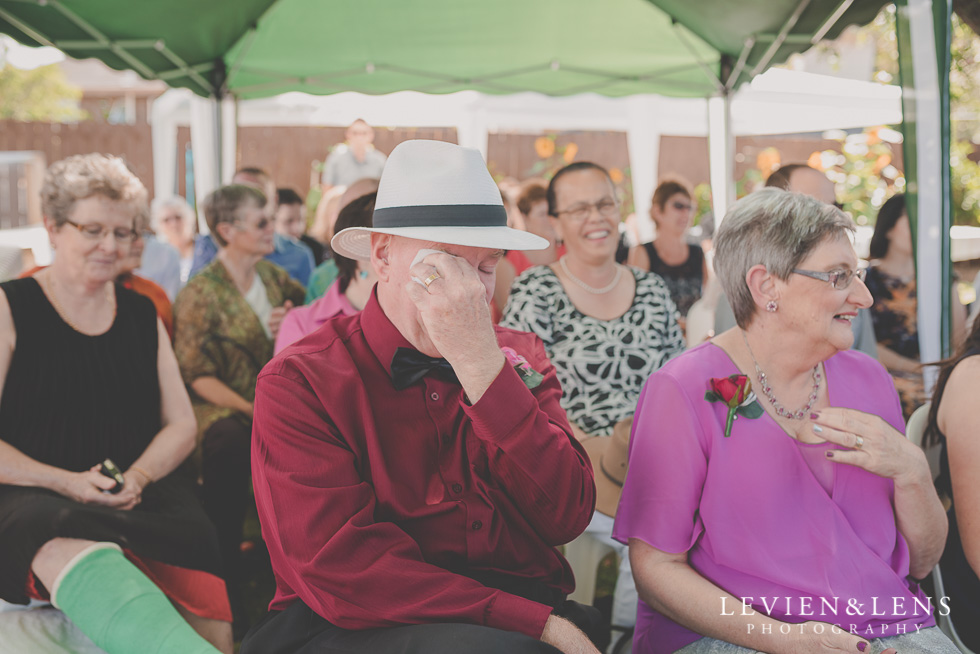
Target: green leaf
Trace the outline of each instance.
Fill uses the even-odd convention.
[[[544,378],[542,374],[530,368],[525,369],[518,365],[515,368],[522,380],[529,389],[534,389],[542,383]]]
[[[712,390],[707,390],[704,396],[704,399],[710,402],[723,402],[723,399]]]
[[[736,411],[738,415],[751,419],[755,419],[761,416],[765,412],[757,400],[748,405],[739,407]]]

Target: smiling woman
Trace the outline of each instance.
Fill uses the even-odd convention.
[[[530,268],[514,282],[502,325],[534,333],[542,339],[563,387],[562,403],[572,424],[585,436],[610,436],[616,423],[632,415],[643,382],[655,370],[683,350],[683,340],[675,318],[676,311],[661,277],[616,263],[615,257],[619,236],[620,213],[613,186],[606,170],[596,164],[580,162],[562,168],[552,179],[547,192],[550,219],[555,233],[567,248],[566,254],[550,265]]]
[[[687,243],[686,237],[694,215],[694,205],[690,190],[678,181],[665,181],[658,186],[654,193],[650,211],[650,215],[657,228],[657,233],[654,241],[633,248],[630,253],[628,263],[661,276],[667,285],[679,313],[682,330],[689,309],[701,297],[703,286],[707,277],[707,264],[700,246]]]
[[[848,235],[854,224],[841,211],[807,196],[766,188],[736,202],[717,232],[715,266],[739,325],[676,358],[649,379],[637,406],[627,474],[612,536],[628,545],[640,598],[634,652],[743,653],[762,651],[849,651],[956,652],[955,647],[936,629],[927,598],[914,581],[928,575],[942,553],[947,524],[922,451],[904,437],[901,410],[888,374],[874,359],[849,349],[853,339],[849,322],[872,301]],[[711,380],[734,375],[751,380],[756,394],[752,420],[746,411],[733,419],[733,406],[717,401]],[[876,601],[881,609],[860,616],[846,608]],[[744,599],[747,610],[725,610]]]

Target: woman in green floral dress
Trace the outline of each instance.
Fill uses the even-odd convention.
[[[228,186],[217,189],[205,200],[204,213],[212,235],[219,246],[218,257],[191,279],[175,300],[175,350],[184,381],[188,386],[197,419],[205,509],[217,529],[229,593],[238,630],[244,627],[237,586],[238,561],[244,520],[250,501],[250,441],[253,404],[257,374],[272,356],[274,339],[285,313],[295,304],[301,304],[306,290],[281,268],[262,259],[273,249],[274,224],[264,210],[266,199],[260,191],[246,186]]]

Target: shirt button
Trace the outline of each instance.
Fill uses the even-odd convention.
[[[430,395],[431,400],[434,401],[438,401],[440,397],[438,393],[433,391]]]
[[[452,485],[452,491],[457,494],[461,493],[463,489],[461,485],[462,484],[456,483]]]
[[[474,531],[479,530],[483,527],[482,522],[479,520],[475,520],[471,525],[471,527]]]

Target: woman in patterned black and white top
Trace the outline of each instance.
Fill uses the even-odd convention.
[[[655,274],[615,263],[620,218],[613,185],[604,167],[581,161],[559,170],[549,185],[547,199],[554,228],[567,247],[567,253],[552,265],[529,268],[514,283],[501,325],[537,334],[543,341],[563,387],[562,404],[571,423],[587,436],[608,436],[617,422],[632,415],[642,386],[649,375],[684,349],[684,342],[676,318],[677,312],[662,278]]]

